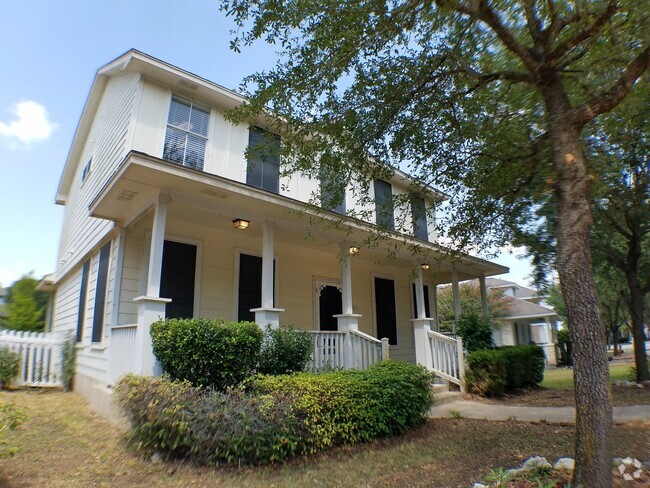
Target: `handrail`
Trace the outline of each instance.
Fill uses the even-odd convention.
[[[379,345],[383,343],[381,340],[371,336],[367,334],[356,329],[353,329],[349,331],[353,334],[363,338],[371,342],[373,342]]]
[[[456,344],[457,340],[455,339],[435,331],[429,330],[428,331],[428,336],[431,338],[445,342],[449,344]]]

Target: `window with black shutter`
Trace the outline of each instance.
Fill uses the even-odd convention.
[[[87,299],[88,280],[90,267],[90,261],[86,261],[83,265],[82,271],[80,291],[78,305],[77,329],[76,332],[76,341],[81,342],[83,338],[83,331]]]
[[[251,127],[249,131],[249,142],[246,183],[249,185],[279,194],[280,149],[280,137],[258,127]]]
[[[425,317],[429,318],[431,317],[430,312],[429,291],[428,284],[423,286],[424,293]],[[414,282],[412,285],[413,309],[413,318],[418,318],[417,298],[416,289],[416,285]]]
[[[96,284],[92,333],[92,343],[98,343],[102,342],[104,318],[105,318],[105,305],[110,257],[111,241],[102,247],[100,251]]]
[[[396,315],[395,292],[394,280],[374,277],[375,291],[375,305],[377,333],[377,338],[389,338],[389,345],[397,345],[397,330]]]
[[[262,301],[262,258],[258,256],[254,256],[240,253],[239,262],[238,310],[237,321],[255,321],[255,313],[250,309],[260,308]],[[275,260],[274,262],[274,284],[275,282]]]
[[[376,220],[376,224],[389,230],[394,230],[393,203],[393,198],[391,184],[383,180],[377,179],[374,182]]]
[[[413,227],[413,233],[414,237],[424,240],[428,240],[427,220],[425,202],[423,198],[413,196],[411,199],[412,221]]]

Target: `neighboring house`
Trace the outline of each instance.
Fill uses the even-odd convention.
[[[543,346],[547,356],[547,364],[555,364],[556,360],[555,349],[555,341],[557,330],[557,323],[560,319],[555,311],[549,305],[544,302],[544,297],[536,290],[519,285],[513,282],[489,277],[486,281],[487,288],[501,290],[505,296],[510,297],[507,315],[497,318],[500,325],[494,332],[495,343],[499,346],[503,345],[536,344]]]
[[[317,211],[305,204],[319,191],[319,181],[296,175],[280,176],[278,157],[246,161],[245,150],[265,137],[262,123],[233,125],[224,118],[223,112],[240,104],[244,98],[230,90],[132,49],[98,70],[79,122],[58,188],[56,202],[65,206],[56,271],[46,286],[53,294],[51,330],[75,333],[78,343],[76,386],[99,410],[105,408],[111,385],[125,372],[155,373],[148,326],[159,317],[199,317],[250,320],[275,326],[292,324],[311,331],[357,330],[375,338],[389,338],[392,359],[432,364],[428,328],[435,328],[435,285],[505,273],[507,268],[466,255],[451,261],[437,242],[433,207],[445,197],[433,190],[410,207],[375,213],[371,223],[341,216],[348,210],[360,210],[351,187],[347,189],[343,203],[334,209]],[[376,202],[390,202],[394,194],[405,192],[410,181],[397,170],[389,180],[376,180],[369,190]],[[357,249],[374,231],[377,219],[390,229],[397,222],[406,222],[376,247]],[[429,264],[414,256],[408,246],[419,246],[429,257]],[[310,219],[340,224],[308,227]],[[387,251],[398,243],[395,259],[386,260]],[[409,211],[413,218],[395,218]]]

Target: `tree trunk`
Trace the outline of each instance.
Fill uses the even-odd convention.
[[[645,347],[644,326],[644,295],[639,281],[638,272],[638,264],[641,254],[641,239],[638,235],[635,228],[632,233],[632,237],[628,242],[628,249],[626,267],[625,272],[630,294],[630,299],[629,303],[632,322],[633,345],[634,349],[635,364],[637,375],[636,380],[639,382],[650,380],[650,373],[648,367],[648,360]]]
[[[572,339],[576,406],[576,468],[574,472],[574,485],[595,488],[612,488],[611,454],[612,410],[606,338],[599,312],[599,304],[594,280],[589,242],[592,224],[590,204],[590,182],[586,164],[579,142],[579,130],[573,126],[569,102],[562,84],[556,79],[549,82],[542,90],[546,105],[556,181],[555,190],[558,211],[556,264],[566,305],[570,335]]]

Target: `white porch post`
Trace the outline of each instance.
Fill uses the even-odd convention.
[[[349,244],[343,241],[340,246],[341,272],[342,314],[334,315],[337,320],[338,331],[347,333],[344,343],[344,360],[345,368],[351,368],[354,364],[354,351],[353,351],[349,332],[352,330],[358,330],[358,323],[361,315],[353,313],[352,284],[351,257],[349,251]]]
[[[262,276],[261,308],[251,309],[255,314],[255,321],[259,326],[263,328],[270,324],[272,328],[279,328],[279,314],[285,309],[274,308],[274,234],[275,224],[272,222],[266,222],[262,223],[263,237]]]
[[[433,368],[431,349],[429,343],[429,338],[428,333],[431,329],[431,318],[426,317],[424,294],[424,286],[422,269],[418,264],[417,268],[416,285],[416,299],[418,315],[416,319],[412,319],[414,331],[416,362],[424,366],[429,369]]]
[[[482,310],[482,314],[484,319],[488,320],[489,316],[488,299],[488,293],[486,283],[486,277],[483,273],[479,279],[480,291]]]
[[[458,273],[454,268],[451,274],[452,284],[453,299],[454,309],[454,316],[453,333],[455,333],[457,324],[461,314],[461,309],[459,289]]]
[[[432,290],[432,315],[433,321],[432,325],[436,331],[440,330],[439,316],[438,305],[438,285],[433,283]]]
[[[136,336],[136,372],[145,375],[153,375],[159,373],[152,347],[149,331],[151,324],[157,320],[165,318],[165,307],[172,299],[160,298],[160,283],[162,267],[162,261],[167,213],[167,207],[171,197],[161,192],[155,205],[149,257],[149,262],[146,295],[135,297],[134,302],[138,303],[138,320]]]

